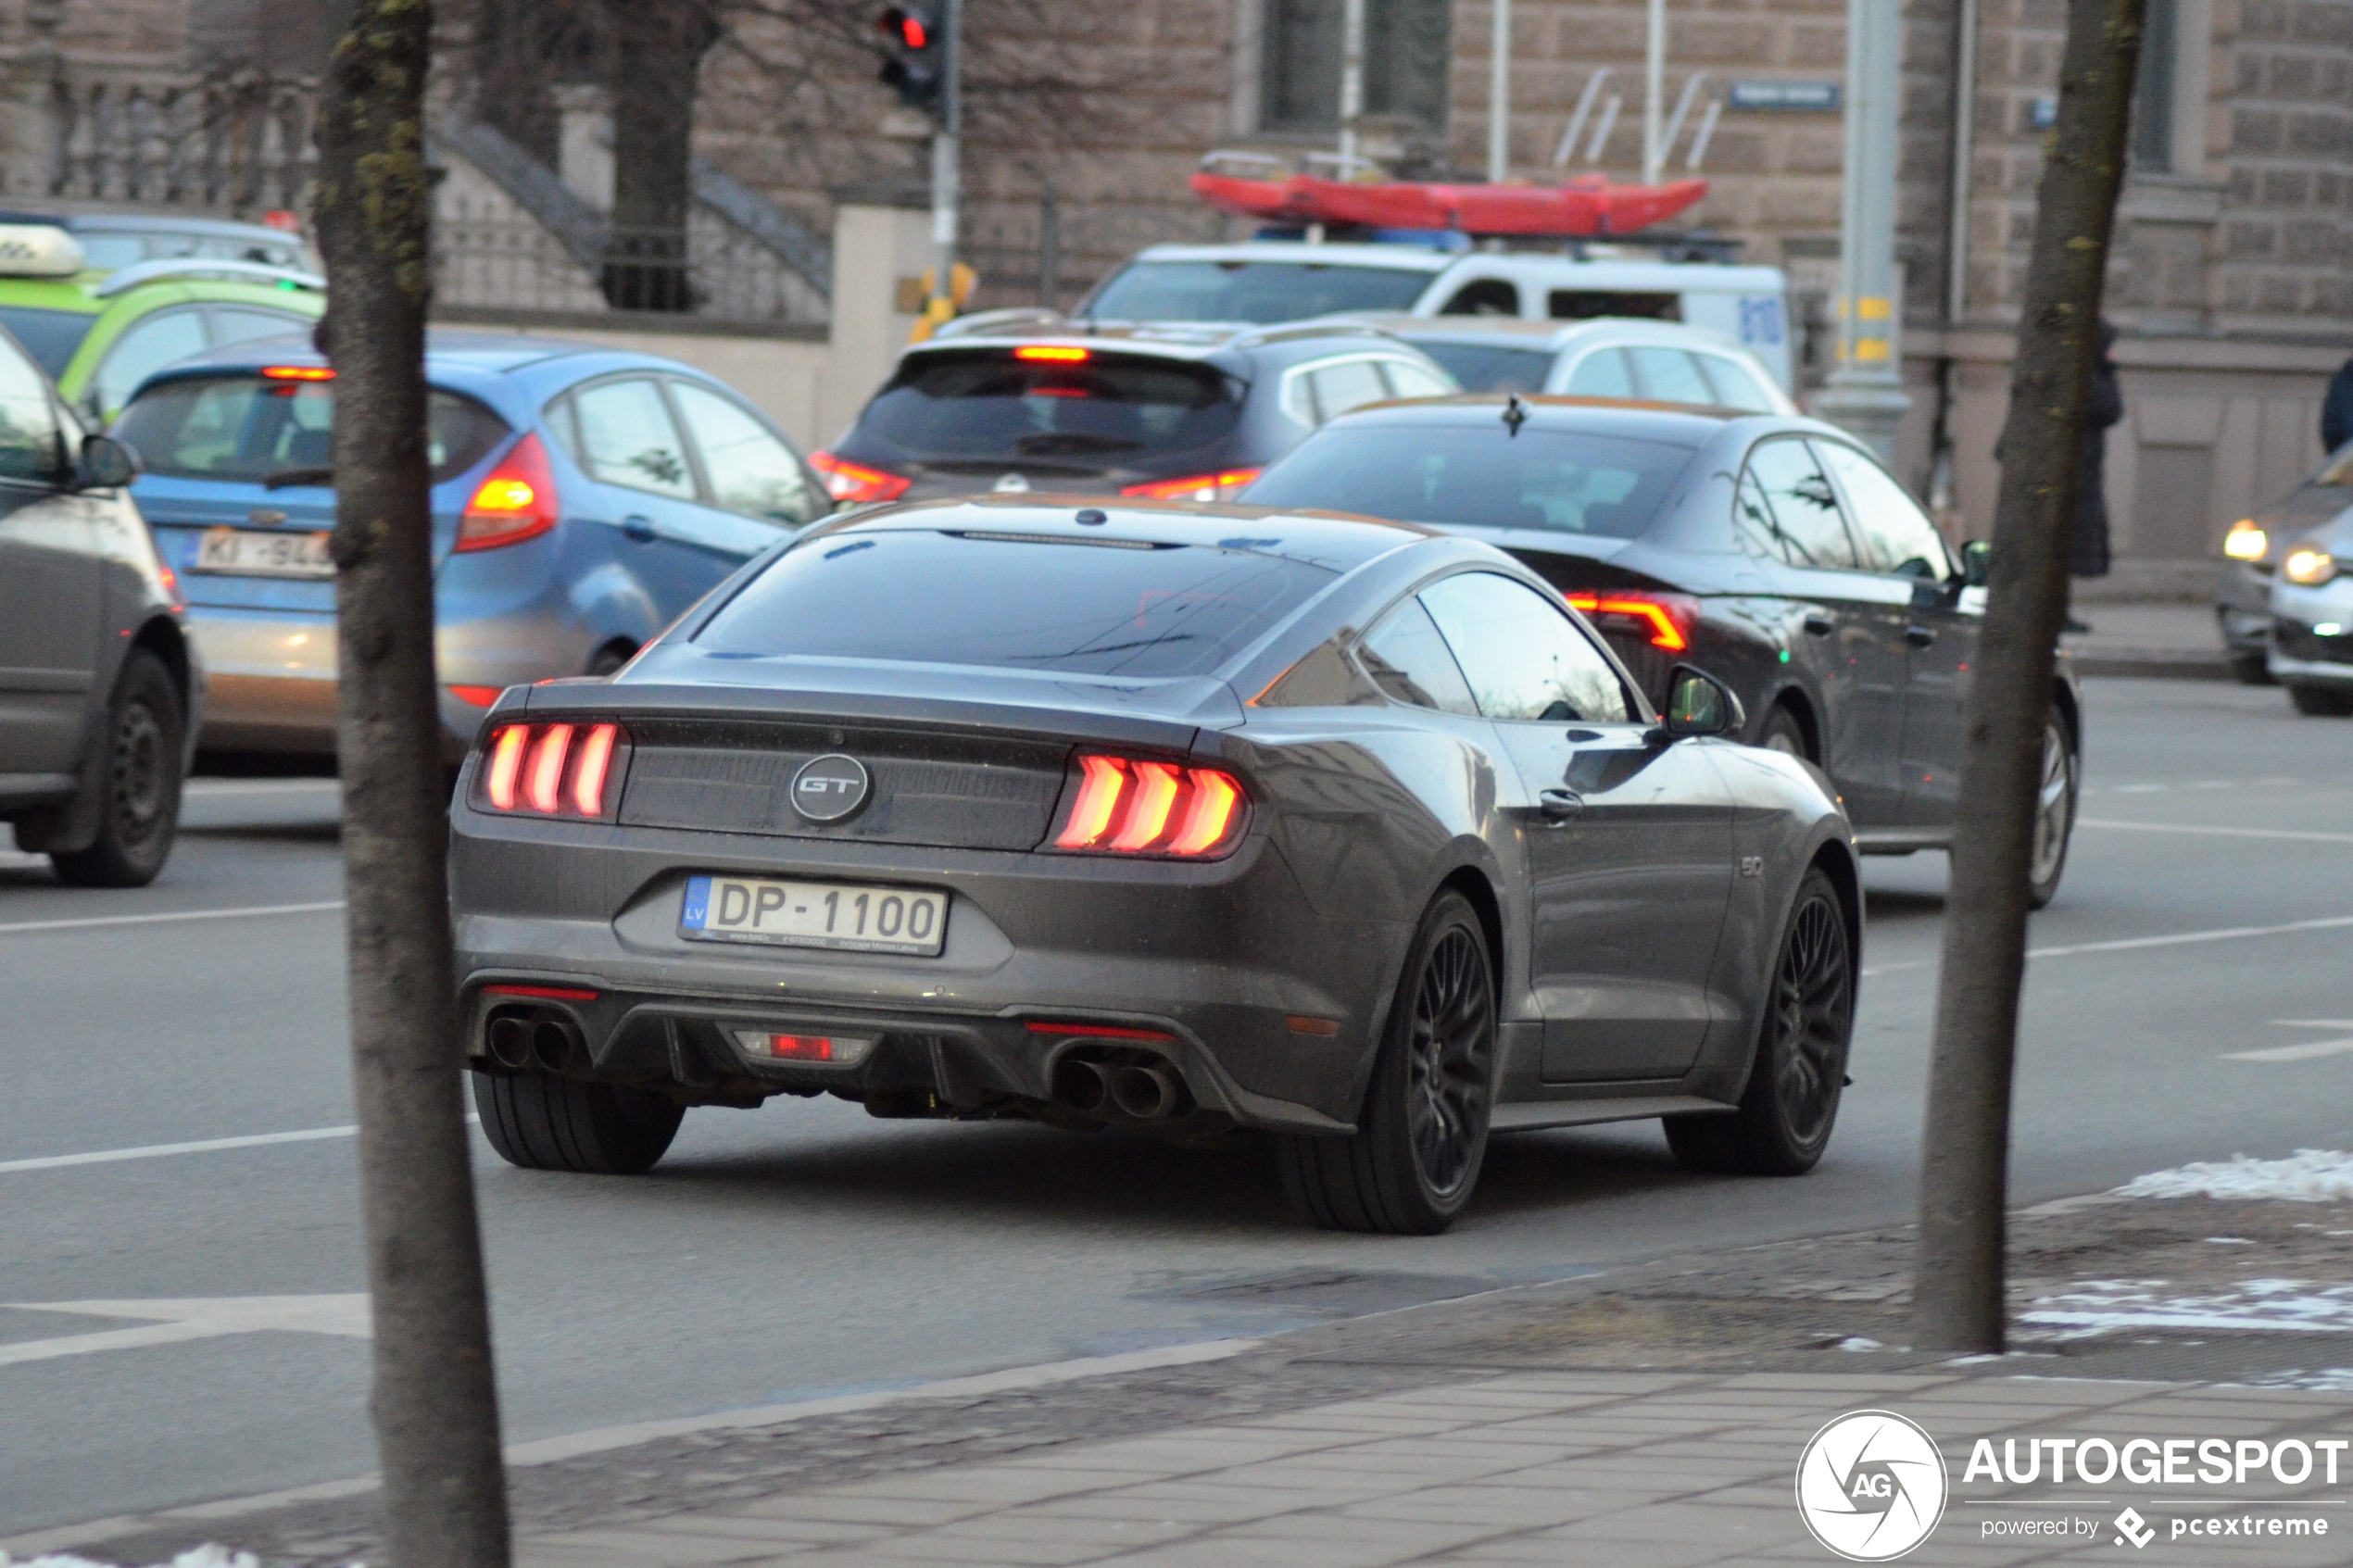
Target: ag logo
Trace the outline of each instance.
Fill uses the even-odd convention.
[[[1894,1412],[1866,1410],[1843,1416],[1824,1426],[1806,1445],[1796,1474],[1796,1500],[1803,1519],[1818,1542],[1837,1555],[1854,1562],[1878,1562],[1899,1558],[1924,1541],[1938,1524],[1947,1499],[1947,1476],[1941,1452],[1923,1428]]]
[[[796,811],[806,820],[820,823],[837,822],[854,814],[865,802],[871,786],[868,772],[857,759],[838,753],[815,758],[799,769],[792,782],[789,797]]]

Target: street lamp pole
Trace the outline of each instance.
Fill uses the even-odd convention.
[[[1900,363],[1901,289],[1894,257],[1901,42],[1900,8],[1883,0],[1849,0],[1837,362],[1817,404],[1817,412],[1867,442],[1885,462],[1894,459],[1898,428],[1910,401],[1903,390]]]
[[[944,52],[939,123],[933,141],[932,194],[933,200],[933,237],[936,254],[933,299],[952,299],[960,211],[960,157],[963,0],[945,0],[941,14],[944,27]]]
[[[1339,111],[1340,132],[1339,150],[1341,161],[1340,178],[1351,179],[1360,149],[1358,122],[1363,112],[1365,0],[1346,0],[1343,8],[1341,78]]]
[[[1512,0],[1493,0],[1489,140],[1488,154],[1488,178],[1491,183],[1504,183],[1509,176],[1511,91],[1511,46]]]

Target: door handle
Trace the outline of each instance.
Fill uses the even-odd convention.
[[[1818,613],[1809,613],[1804,618],[1803,624],[1805,632],[1817,636],[1829,636],[1834,630],[1834,624],[1828,616]]]
[[[1907,626],[1904,633],[1904,639],[1911,647],[1923,649],[1931,646],[1936,639],[1936,633],[1933,630],[1917,625]]]
[[[1582,797],[1567,789],[1554,788],[1542,791],[1539,796],[1540,807],[1546,818],[1555,823],[1563,822],[1577,816],[1584,809],[1585,802]]]
[[[651,543],[657,536],[657,530],[652,521],[641,515],[631,515],[622,521],[621,527],[625,535],[638,543]]]

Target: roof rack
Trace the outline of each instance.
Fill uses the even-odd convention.
[[[246,261],[189,257],[157,259],[136,263],[112,272],[92,291],[102,299],[140,285],[164,280],[204,278],[267,283],[322,293],[327,285],[325,279],[313,273]]]

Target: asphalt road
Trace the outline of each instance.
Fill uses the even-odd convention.
[[[1474,1209],[1447,1237],[1395,1240],[1320,1235],[1291,1223],[1263,1157],[1016,1126],[880,1123],[842,1103],[781,1100],[760,1111],[697,1110],[665,1162],[646,1178],[600,1179],[515,1172],[477,1146],[509,1437],[516,1439],[1187,1340],[1254,1333],[1698,1248],[1901,1221],[1913,1207],[1945,869],[1941,856],[1869,863],[1870,914],[1852,1088],[1825,1165],[1802,1181],[1689,1179],[1671,1165],[1655,1123],[1499,1138]],[[117,894],[63,889],[29,856],[0,857],[0,1533],[359,1474],[371,1468],[349,1105],[332,784],[308,781],[200,780],[178,857],[156,887]],[[2208,684],[2113,681],[2093,684],[2084,821],[2059,902],[2036,919],[2014,1144],[2017,1199],[2093,1190],[2183,1160],[2343,1145],[2353,1016],[2343,961],[2353,926],[2353,724],[2296,718],[2280,694]]]

